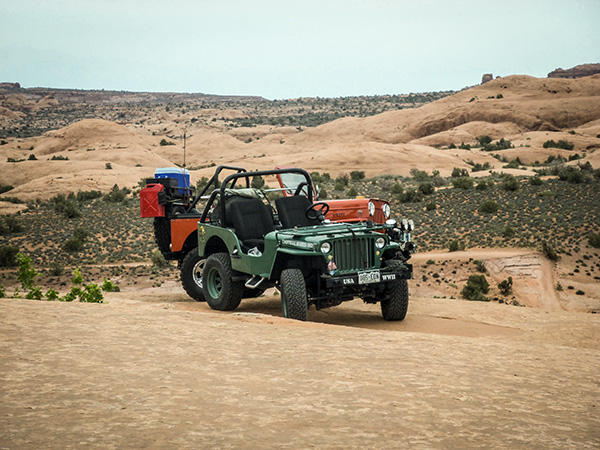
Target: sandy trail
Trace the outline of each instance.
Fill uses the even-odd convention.
[[[420,298],[413,299],[405,322],[390,324],[382,322],[377,305],[363,305],[359,300],[326,311],[310,311],[311,322],[301,323],[281,318],[278,297],[245,301],[236,313],[217,313],[178,294],[109,294],[107,304],[72,304],[0,299],[0,448],[313,448],[597,448],[600,443],[598,369],[600,361],[599,321],[596,315],[562,311],[551,312],[494,304]]]

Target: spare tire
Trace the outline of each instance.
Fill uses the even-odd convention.
[[[154,217],[154,235],[156,243],[161,253],[165,254],[171,252],[171,239],[170,220],[165,217]]]

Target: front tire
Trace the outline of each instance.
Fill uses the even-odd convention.
[[[186,255],[182,262],[180,274],[182,285],[187,294],[196,301],[205,301],[203,290],[203,280],[202,278],[205,259],[199,256],[197,248],[194,248]]]
[[[235,273],[232,268],[230,258],[228,253],[216,253],[209,256],[206,260],[203,271],[203,289],[204,297],[210,307],[215,310],[228,311],[236,309],[241,302],[245,283],[232,280]]]
[[[280,281],[283,313],[284,317],[302,321],[307,321],[308,307],[306,287],[305,281],[301,269],[285,269],[282,272]]]
[[[400,321],[404,319],[406,315],[409,301],[408,286],[407,280],[401,279],[403,280],[395,280],[391,285],[389,289],[389,298],[381,301],[381,309],[383,318],[388,321]]]

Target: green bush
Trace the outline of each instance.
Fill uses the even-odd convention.
[[[593,233],[588,236],[588,241],[589,245],[595,248],[600,248],[600,233]]]
[[[358,196],[358,192],[356,188],[353,185],[347,192],[347,196],[351,198],[354,198]]]
[[[460,246],[458,240],[454,240],[450,242],[448,248],[449,248],[449,252],[453,252],[462,250],[462,246]]]
[[[437,206],[436,203],[432,202],[426,205],[426,209],[427,211],[431,211],[436,210]]]
[[[422,193],[412,188],[410,188],[398,196],[398,200],[402,203],[416,203],[422,201],[423,197]]]
[[[543,184],[543,183],[542,179],[538,176],[537,175],[535,176],[530,178],[529,181],[532,186],[539,186]]]
[[[511,238],[515,236],[516,232],[517,231],[513,228],[507,225],[508,226],[505,226],[502,232],[503,237],[507,238]]]
[[[103,197],[104,201],[111,203],[125,203],[127,199],[127,195],[132,191],[125,187],[121,189],[116,183],[112,188],[110,192]]]
[[[489,299],[483,295],[489,293],[489,284],[485,276],[486,275],[470,275],[466,285],[463,289],[461,293],[462,297],[468,300],[477,301],[489,301]]]
[[[565,140],[559,140],[557,143],[553,140],[549,140],[545,142],[544,141],[543,148],[556,148],[560,149],[571,150],[574,148],[574,144],[571,143]]]
[[[467,169],[454,167],[452,172],[451,175],[452,178],[458,178],[465,177],[469,177],[469,173]]]
[[[507,296],[511,294],[512,293],[512,289],[513,283],[512,277],[508,277],[508,279],[502,281],[497,285],[502,295]]]
[[[479,211],[485,213],[490,214],[498,212],[499,207],[497,202],[491,200],[487,200],[482,203],[479,208]]]
[[[541,251],[543,255],[547,257],[550,260],[554,262],[559,261],[560,257],[556,252],[552,246],[551,244],[550,244],[546,241],[542,241],[542,247]]]
[[[503,138],[501,138],[501,139],[494,143],[489,143],[484,145],[483,148],[484,151],[498,151],[506,149],[513,148],[512,142]]]
[[[474,260],[473,262],[476,267],[477,270],[482,273],[487,273],[487,269],[484,261],[478,260]]]
[[[355,181],[362,180],[365,178],[365,172],[363,171],[354,171],[350,172],[350,178]]]
[[[456,188],[467,190],[473,188],[474,182],[471,178],[465,177],[461,177],[453,180],[452,181],[453,187]]]
[[[162,146],[166,146],[175,145],[175,143],[167,140],[163,138],[160,142],[159,145]]]
[[[348,186],[349,182],[349,178],[347,174],[345,174],[338,176],[335,180],[336,184],[340,183],[341,184],[345,187]]]
[[[157,267],[164,267],[168,264],[163,255],[159,250],[155,250],[152,254],[151,260],[153,265]]]
[[[518,190],[520,186],[519,182],[515,176],[511,175],[503,175],[503,180],[500,186],[503,190],[510,191],[514,191]]]
[[[430,195],[435,193],[435,189],[434,185],[430,182],[426,182],[421,184],[420,184],[418,188],[419,192],[423,194],[424,195]]]
[[[476,186],[476,189],[480,191],[482,191],[487,190],[489,186],[487,182],[482,180],[483,181],[478,182]]]
[[[258,175],[259,176],[254,176],[252,177],[251,186],[254,188],[259,189],[264,187],[265,183],[265,182],[262,176]]]
[[[0,267],[13,267],[17,266],[17,255],[19,252],[19,248],[14,246],[6,245],[0,247]]]

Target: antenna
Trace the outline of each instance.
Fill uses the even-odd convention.
[[[184,142],[184,147],[183,145],[184,151],[183,167],[185,170],[186,164],[186,131],[184,131],[184,136],[183,134]]]

